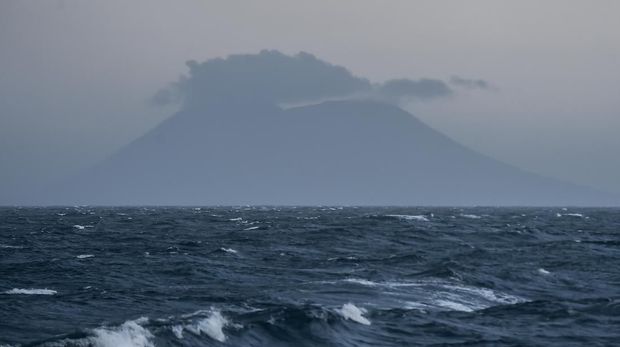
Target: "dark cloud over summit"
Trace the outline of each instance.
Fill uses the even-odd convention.
[[[382,83],[371,83],[368,79],[356,76],[345,68],[325,62],[308,53],[301,52],[293,56],[286,55],[278,51],[264,50],[257,54],[242,54],[208,60],[201,63],[194,61],[187,62],[189,73],[155,95],[154,101],[159,104],[181,102],[185,108],[201,107],[209,103],[246,102],[289,103],[306,102],[329,99],[366,98],[377,99],[396,104],[402,101],[432,99],[452,96],[454,92],[446,82],[438,79],[423,78],[418,80],[408,79],[395,79]]]
[[[156,101],[167,102],[180,97],[186,106],[199,106],[204,103],[225,101],[246,100],[279,103],[304,101],[346,96],[351,94],[370,90],[372,86],[367,79],[356,77],[343,67],[330,64],[320,60],[310,54],[302,52],[294,56],[288,56],[277,51],[264,50],[257,54],[232,55],[224,59],[218,58],[199,63],[195,61],[188,61],[189,75],[183,77],[170,88],[160,92],[156,97]]]

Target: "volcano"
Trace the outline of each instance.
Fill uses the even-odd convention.
[[[307,106],[284,109],[270,103],[250,102],[213,103],[198,109],[181,111],[97,166],[63,185],[62,192],[54,195],[63,199],[62,203],[110,205],[432,205],[605,205],[614,203],[613,197],[590,189],[529,173],[466,148],[423,123],[411,114],[392,104],[366,100],[327,101]]]

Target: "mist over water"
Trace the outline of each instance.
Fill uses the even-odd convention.
[[[620,337],[619,273],[620,213],[617,209],[529,208],[365,208],[328,206],[324,207],[282,207],[104,208],[82,207],[52,208],[4,208],[0,210],[0,344],[12,346],[373,346],[434,345],[441,344],[569,346],[574,345],[613,345]]]

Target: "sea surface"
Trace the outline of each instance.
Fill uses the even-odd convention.
[[[65,207],[61,208],[0,208],[0,346],[403,346],[426,345],[555,346],[620,346],[620,209],[567,208],[477,208],[233,207],[137,208]]]

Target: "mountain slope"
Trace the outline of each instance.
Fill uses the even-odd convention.
[[[613,197],[588,189],[527,173],[463,147],[396,106],[370,101],[335,101],[284,110],[268,104],[222,104],[180,112],[87,173],[78,177],[65,187],[55,203],[191,205],[268,204],[313,205],[317,204],[374,205],[606,205],[619,203]]]

